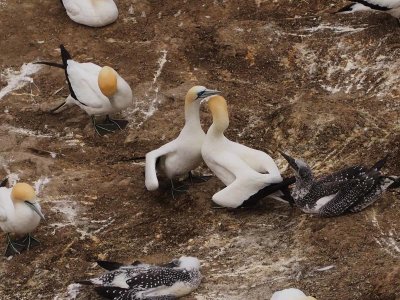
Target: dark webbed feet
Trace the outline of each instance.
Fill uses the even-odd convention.
[[[97,123],[94,116],[90,117],[92,118],[92,122],[97,134],[101,136],[105,135],[109,133],[112,133],[119,130],[123,130],[127,125],[129,122],[126,120],[122,120],[112,119],[107,115],[104,123]]]
[[[24,245],[26,250],[30,250],[33,247],[39,246],[40,245],[40,241],[35,238],[29,234],[28,234],[22,241]]]
[[[171,180],[171,193],[174,200],[176,200],[175,195],[177,193],[183,193],[187,192],[188,188],[188,186],[184,185],[177,187],[174,186],[174,183],[172,179]]]
[[[210,175],[204,175],[200,176],[192,175],[194,174],[190,171],[188,174],[188,178],[190,179],[191,183],[191,184],[198,183],[206,182],[214,176]]]
[[[16,241],[12,241],[9,234],[7,234],[7,245],[6,250],[4,255],[7,257],[19,254],[25,249],[25,245],[20,240]]]

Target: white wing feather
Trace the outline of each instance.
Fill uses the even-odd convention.
[[[109,103],[108,98],[102,94],[98,85],[98,75],[101,69],[102,68],[92,63],[79,63],[69,59],[67,69],[68,77],[71,83],[72,88],[74,91],[79,101],[80,102],[92,108],[100,108]]]
[[[173,140],[157,149],[150,152],[146,154],[145,178],[145,182],[146,188],[150,191],[152,191],[158,189],[159,185],[156,172],[156,162],[158,158],[167,154],[175,151],[176,149],[176,142],[175,144]]]

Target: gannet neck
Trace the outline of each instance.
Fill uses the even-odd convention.
[[[201,102],[199,101],[192,101],[194,102],[185,101],[185,125],[199,125],[200,127],[200,110]]]
[[[214,96],[209,99],[208,104],[209,108],[211,111],[213,118],[213,123],[210,128],[209,132],[214,135],[222,135],[229,125],[229,117],[226,100],[221,96]]]

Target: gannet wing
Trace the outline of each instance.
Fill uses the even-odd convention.
[[[79,102],[86,106],[93,108],[101,108],[105,103],[109,102],[108,98],[102,94],[98,85],[98,75],[101,69],[100,67],[94,64],[90,63],[79,63],[69,59],[67,69],[68,77],[71,84],[73,90]]]
[[[376,179],[370,176],[362,176],[362,177],[352,180],[347,181],[345,186],[336,194],[337,195],[319,210],[319,215],[326,217],[338,216],[344,213],[361,199],[366,196],[367,193],[370,192],[376,182]]]
[[[350,0],[370,7],[374,9],[378,9],[379,7],[384,8],[390,9],[395,8],[400,6],[400,5],[399,1],[395,0]],[[378,8],[374,8],[373,6],[378,6]]]
[[[66,0],[62,0],[62,3],[64,7],[66,10],[67,14],[71,17],[73,17],[78,15],[81,13],[81,9],[78,4],[81,1]]]
[[[172,152],[176,151],[176,145],[173,140],[157,149],[150,152],[146,154],[145,178],[145,182],[146,188],[150,191],[152,191],[158,189],[159,185],[157,177],[156,168],[156,163],[158,158]]]
[[[255,171],[251,168],[239,157],[227,151],[216,154],[213,157],[214,163],[234,174],[235,180],[224,189],[213,195],[212,200],[219,205],[227,207],[235,208],[241,205],[246,200],[256,193],[261,189],[271,183],[275,183],[276,177],[269,174],[261,174]]]

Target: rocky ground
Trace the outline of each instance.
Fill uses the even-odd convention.
[[[204,279],[200,288],[186,299],[269,299],[273,291],[289,287],[297,287],[320,300],[400,300],[400,205],[398,192],[389,192],[371,207],[358,214],[323,220],[267,199],[256,208],[231,211],[212,208],[211,196],[224,185],[216,178],[189,186],[189,192],[172,199],[167,187],[156,192],[148,192],[144,186],[144,162],[134,159],[176,137],[183,123],[183,96],[191,85],[200,84],[223,91],[229,105],[231,122],[227,135],[231,139],[270,153],[285,174],[291,174],[278,149],[307,160],[318,174],[356,163],[372,164],[389,152],[390,156],[385,172],[400,176],[399,69],[399,27],[396,20],[387,15],[371,13],[339,16],[330,14],[346,3],[342,1],[303,0],[245,1],[233,0],[181,1],[119,0],[120,17],[115,24],[101,29],[87,28],[71,22],[58,1],[0,1],[0,119],[0,176],[36,184],[47,219],[35,233],[42,245],[22,255],[0,259],[0,299],[98,299],[89,289],[71,285],[75,281],[102,272],[93,262],[102,259],[130,262],[139,259],[151,262],[162,262],[181,255],[192,255],[201,258]],[[56,116],[46,112],[57,105],[68,93],[62,70],[29,64],[38,60],[59,60],[59,43],[64,43],[76,60],[113,66],[132,86],[136,99],[135,106],[123,114],[131,123],[127,130],[104,137],[96,136],[86,114],[75,107]],[[211,123],[210,115],[204,107],[201,115],[205,130]],[[204,166],[199,172],[209,173]]]

